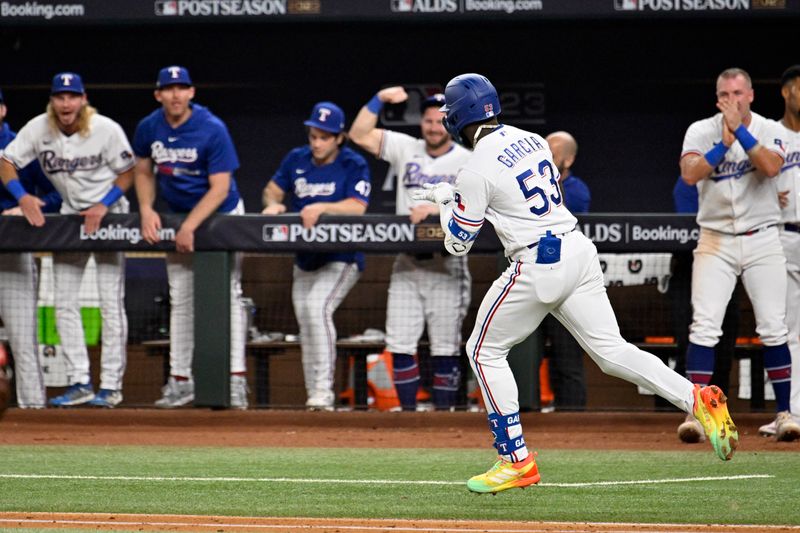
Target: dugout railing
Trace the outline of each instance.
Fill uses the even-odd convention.
[[[228,272],[233,251],[246,252],[243,275],[244,296],[255,301],[257,321],[253,331],[268,332],[275,329],[291,332],[292,312],[287,290],[291,283],[291,253],[298,251],[362,250],[368,253],[368,269],[347,300],[337,314],[337,327],[343,315],[357,317],[340,330],[339,353],[354,358],[356,406],[366,406],[366,355],[380,349],[381,342],[354,343],[345,339],[370,327],[382,327],[381,292],[387,287],[392,257],[397,253],[440,253],[442,233],[437,220],[430,219],[421,224],[411,225],[406,217],[375,215],[359,217],[324,217],[314,230],[303,229],[298,216],[214,216],[196,232],[195,274],[195,352],[196,406],[227,407],[228,398],[228,357],[231,326],[219,317],[228,317]],[[699,233],[692,216],[652,214],[596,214],[579,216],[579,228],[596,243],[607,277],[608,292],[619,318],[624,337],[667,360],[678,358],[670,296],[665,294],[672,270],[672,254],[690,254]],[[108,215],[96,235],[86,235],[80,217],[49,215],[43,228],[34,228],[18,217],[0,217],[0,249],[3,253],[78,250],[128,252],[128,310],[146,307],[144,322],[133,313],[129,352],[158,360],[156,368],[163,368],[168,340],[164,328],[168,315],[163,272],[160,280],[162,291],[152,295],[153,281],[146,276],[131,280],[139,263],[150,262],[145,271],[162,261],[157,254],[174,249],[174,234],[182,218],[165,214],[161,243],[152,246],[141,239],[138,215]],[[272,343],[251,338],[247,346],[253,406],[292,406],[292,401],[274,399],[271,392],[294,380],[295,393],[283,392],[283,397],[304,394],[297,390],[297,364],[284,379],[286,354],[297,358],[298,344],[284,341]],[[546,347],[536,334],[512,353],[510,360],[518,382],[523,409],[540,408],[538,361]],[[504,262],[497,238],[487,224],[470,255],[473,273],[472,313]],[[653,399],[624,394],[614,401],[614,390],[602,395],[611,401],[589,401],[589,408],[653,408]],[[747,358],[756,346],[745,302],[736,359]],[[763,380],[759,379],[759,358],[753,358],[749,408],[764,408]],[[607,384],[587,363],[587,379],[590,397]],[[163,370],[142,377],[160,386],[164,378]],[[464,336],[469,335],[474,313],[465,319]],[[138,359],[131,357],[128,372],[135,373]],[[265,271],[273,277],[257,288]],[[283,358],[284,366],[270,364]],[[359,299],[369,300],[369,305],[358,303]]]

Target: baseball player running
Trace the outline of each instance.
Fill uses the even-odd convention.
[[[500,104],[497,92],[488,79],[478,74],[463,74],[451,80],[445,90],[445,126],[455,140],[474,151],[459,173],[455,188],[444,182],[416,192],[415,198],[438,202],[446,250],[457,256],[467,254],[485,221],[492,223],[511,264],[491,286],[480,305],[474,329],[467,343],[467,354],[483,396],[499,459],[486,473],[472,477],[467,483],[469,491],[488,493],[539,483],[540,477],[534,455],[527,448],[520,420],[517,386],[507,361],[509,349],[529,336],[549,312],[563,324],[604,372],[645,387],[700,420],[719,458],[730,460],[738,444],[738,434],[728,412],[726,397],[717,386],[698,387],[667,367],[656,356],[640,350],[620,337],[617,322],[606,293],[596,247],[576,227],[576,219],[565,206],[558,185],[559,175],[546,140],[536,134],[498,123]]]
[[[777,123],[750,110],[754,95],[749,74],[740,68],[724,70],[717,78],[716,86],[718,114],[692,124],[686,132],[680,161],[681,175],[688,185],[697,185],[699,196],[698,223],[702,231],[694,254],[692,273],[692,299],[693,314],[686,359],[687,376],[694,384],[707,385],[714,370],[715,347],[719,340],[725,309],[740,275],[753,305],[757,332],[764,346],[764,364],[775,391],[778,412],[776,436],[780,441],[800,439],[800,427],[789,416],[791,362],[785,321],[786,307],[786,267],[778,229],[781,214],[778,202],[777,180],[770,179],[779,174],[786,155],[786,131]],[[696,442],[702,438],[700,424],[688,417],[678,428],[679,438],[686,442]]]
[[[155,402],[156,407],[171,408],[187,405],[195,399],[192,366],[194,346],[194,306],[192,256],[195,230],[213,213],[244,214],[244,208],[233,174],[239,165],[234,145],[224,123],[206,108],[194,103],[195,89],[187,69],[180,66],[168,66],[159,71],[154,96],[161,106],[139,122],[135,132],[133,145],[137,158],[135,184],[140,207],[142,235],[147,242],[154,243],[160,241],[161,218],[153,208],[157,178],[162,196],[173,212],[187,214],[175,237],[176,253],[167,253],[166,258],[171,307],[170,322],[170,376],[162,391],[163,397]],[[248,405],[245,360],[246,320],[245,309],[241,301],[241,254],[236,253],[230,281],[231,347],[230,408],[246,409]]]
[[[785,103],[785,111],[781,122],[785,129],[788,142],[785,161],[778,179],[779,201],[781,208],[781,224],[779,228],[780,238],[787,263],[786,322],[788,330],[788,344],[793,369],[800,368],[800,167],[800,65],[794,65],[784,72],[781,79],[781,94]],[[800,421],[800,372],[793,372],[790,381],[790,410],[795,425]],[[783,426],[785,439],[798,430],[787,433],[786,411],[779,413],[777,419],[759,428],[760,435],[769,436],[776,435],[778,426]]]
[[[124,193],[132,184],[134,159],[127,139],[121,127],[89,105],[81,77],[75,73],[63,72],[53,78],[47,111],[28,122],[5,150],[0,166],[0,175],[8,190],[15,197],[24,216],[33,226],[42,226],[45,222],[42,212],[43,200],[27,192],[19,181],[17,171],[38,159],[42,169],[63,199],[61,214],[81,214],[84,218],[83,230],[90,235],[98,229],[106,213],[127,213],[129,205]],[[86,404],[103,407],[114,407],[122,401],[122,383],[126,362],[127,322],[124,306],[124,255],[120,252],[58,252],[53,254],[54,284],[56,295],[56,323],[67,364],[67,374],[70,385],[63,395],[50,399],[49,405],[64,407]],[[88,260],[93,254],[97,267],[97,283],[102,319],[101,386],[96,396],[91,382],[88,356],[81,319],[78,289]]]
[[[439,254],[400,254],[394,263],[390,281],[387,308],[387,351],[392,352],[395,387],[403,410],[416,410],[420,374],[415,354],[426,324],[434,370],[433,401],[435,409],[445,410],[454,408],[461,377],[459,356],[461,352],[461,328],[470,300],[470,276],[465,257],[444,257]],[[378,116],[384,104],[405,102],[409,97],[403,87],[390,87],[380,91],[361,109],[350,130],[350,137],[365,150],[391,164],[397,174],[396,213],[409,216],[411,222],[416,225],[438,211],[438,206],[414,200],[411,195],[426,183],[455,182],[457,171],[467,159],[468,153],[464,148],[455,144],[442,125],[443,114],[438,110],[445,101],[442,94],[431,95],[420,103],[422,140],[402,133],[376,128]]]
[[[293,149],[283,160],[280,167],[265,188],[263,214],[278,215],[287,211],[283,202],[287,193],[291,192],[291,211],[298,212],[305,228],[315,227],[322,214],[349,215],[363,215],[367,209],[371,187],[369,169],[363,157],[344,145],[346,141],[344,111],[333,102],[319,102],[313,107],[310,117],[303,123],[307,127],[308,145]],[[340,253],[297,253],[293,274],[292,300],[300,331],[302,359],[307,396],[306,407],[312,410],[332,410],[334,406],[334,380],[337,335],[333,319],[333,313],[359,278],[364,268],[364,255],[360,252]]]
[[[13,352],[17,399],[18,406],[22,408],[44,408],[46,404],[46,393],[41,367],[37,353],[36,267],[31,253],[1,253],[0,258],[0,316],[8,332],[10,345]],[[57,212],[61,205],[61,198],[42,172],[39,162],[35,160],[18,172],[19,182],[28,194],[42,194],[42,212]],[[17,136],[4,121],[7,109],[0,90],[0,156],[7,145]],[[22,214],[15,197],[4,187],[0,185],[0,214],[5,216]]]

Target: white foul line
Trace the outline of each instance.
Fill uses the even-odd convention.
[[[464,485],[465,481],[406,480],[332,479],[294,478],[277,477],[269,478],[225,477],[183,477],[145,476],[102,476],[80,475],[32,474],[0,474],[0,479],[40,479],[63,480],[118,481],[165,482],[239,482],[284,483],[337,484],[390,485]],[[774,478],[774,475],[762,474],[751,474],[747,475],[713,476],[678,478],[586,482],[568,483],[539,483],[537,487],[576,488],[607,486],[634,485],[679,483],[706,481],[719,481]]]

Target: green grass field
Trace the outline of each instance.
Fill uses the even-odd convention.
[[[310,449],[127,447],[4,446],[0,466],[0,511],[147,513],[246,516],[278,516],[528,520],[682,523],[780,524],[800,525],[797,491],[800,486],[800,453],[740,453],[729,463],[720,462],[712,453],[691,453],[540,450],[538,459],[543,484],[524,490],[510,490],[495,496],[468,493],[464,480],[490,466],[494,458],[489,451],[413,449]],[[716,477],[755,476],[742,479],[693,480],[702,477]]]

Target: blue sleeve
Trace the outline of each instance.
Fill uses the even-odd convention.
[[[293,158],[294,150],[293,150],[284,157],[278,169],[272,177],[271,180],[273,182],[284,191],[286,192],[290,190],[292,186],[292,174],[291,169]]]
[[[214,135],[210,138],[210,145],[208,155],[208,171],[209,175],[222,172],[228,172],[233,173],[239,166],[238,158],[231,138],[227,130],[224,125],[219,124]]]
[[[696,185],[691,186],[685,183],[681,177],[679,176],[673,189],[673,197],[676,213],[692,214],[697,213],[699,206],[699,194]]]
[[[347,198],[353,198],[367,205],[369,204],[369,198],[371,190],[371,180],[369,168],[364,158],[357,154],[352,154],[355,156],[350,159],[347,169],[348,171],[346,178],[345,189]]]
[[[135,131],[132,144],[132,148],[136,156],[142,158],[151,158],[150,137],[149,131],[150,129],[146,123],[146,119],[143,119],[138,125]]]
[[[37,196],[46,203],[41,210],[46,213],[55,213],[59,212],[62,201],[61,197],[52,184],[47,178],[41,169],[38,160],[35,160],[18,172],[21,181],[26,191]]]

